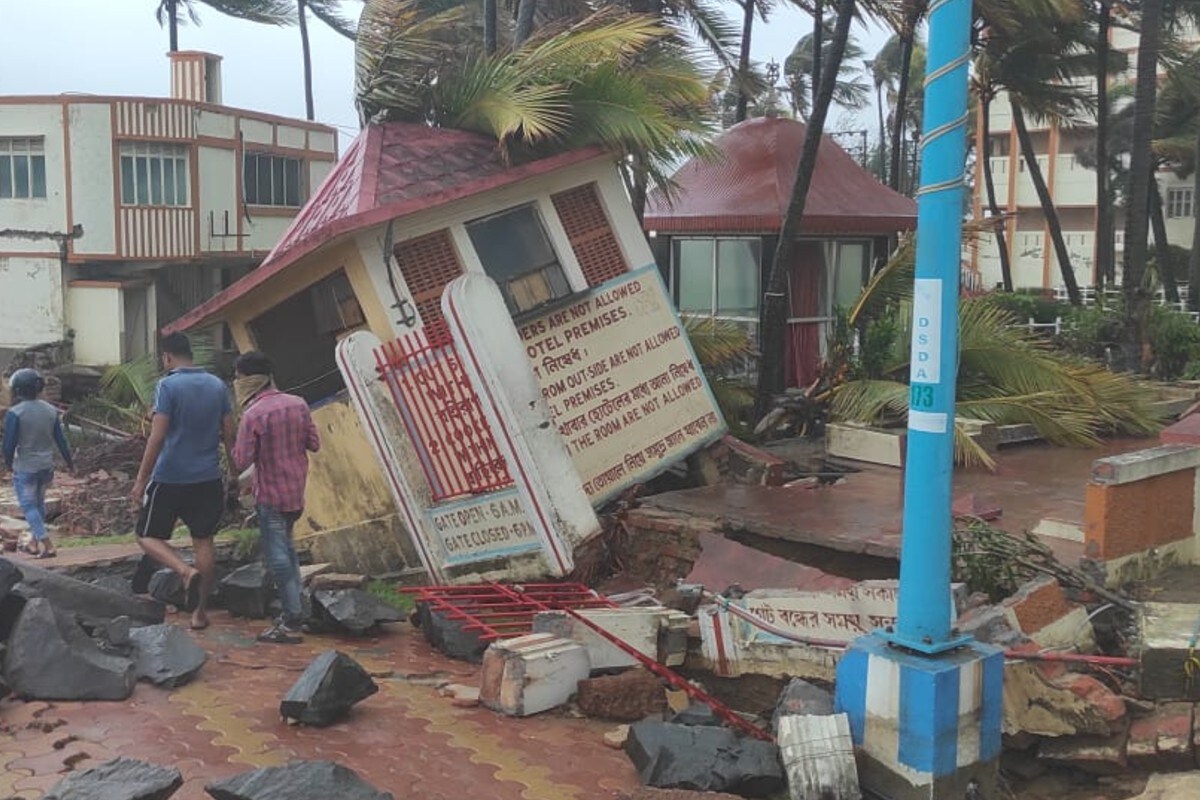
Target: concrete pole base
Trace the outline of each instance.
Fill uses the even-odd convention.
[[[848,715],[859,762],[860,782],[866,792],[893,800],[996,800],[1000,750],[1003,691],[1003,651],[974,641],[946,654],[927,656],[891,646],[882,636],[872,634],[854,641],[837,667],[836,709]]]

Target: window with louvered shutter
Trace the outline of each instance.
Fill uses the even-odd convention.
[[[554,207],[565,230],[578,263],[589,286],[596,286],[627,272],[629,267],[603,206],[596,184],[588,184],[552,196]]]
[[[445,286],[451,281],[463,273],[449,230],[444,229],[397,244],[394,249],[395,256],[424,326],[429,342],[435,344],[448,342],[450,338],[448,327],[441,310],[441,299]]]

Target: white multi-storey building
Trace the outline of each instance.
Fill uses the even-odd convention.
[[[171,93],[163,98],[79,95],[0,96],[0,353],[72,337],[78,364],[114,364],[152,351],[157,328],[208,298],[253,267],[270,250],[337,159],[336,129],[315,123],[221,106],[221,58],[201,52],[171,52]]]
[[[1002,93],[992,102],[990,119],[991,161],[998,206],[1009,215],[1005,234],[1012,267],[1014,287],[1052,289],[1062,285],[1060,267],[1041,206],[1022,157],[1007,95]],[[1093,144],[1096,131],[1093,120],[1082,121],[1071,127],[1036,122],[1027,116],[1027,122],[1041,169],[1060,218],[1076,279],[1081,286],[1096,284],[1096,172],[1081,165],[1075,153],[1086,145]],[[1196,187],[1195,175],[1183,180],[1167,169],[1157,175],[1164,206],[1169,243],[1191,248]],[[993,234],[983,234],[969,255],[986,288],[1001,284],[1000,258]],[[1109,78],[1112,86],[1136,81],[1137,33],[1114,26],[1110,37],[1113,49],[1129,54],[1126,72]],[[988,206],[983,174],[976,174],[974,208],[976,219],[985,217]],[[1115,226],[1118,273],[1123,246],[1124,210],[1117,208]],[[982,126],[978,126],[977,152],[983,154]],[[1193,32],[1187,40],[1200,43],[1200,36]],[[1094,91],[1094,78],[1082,83]]]

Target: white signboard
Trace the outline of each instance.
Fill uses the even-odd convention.
[[[430,529],[441,544],[445,564],[453,565],[509,556],[539,550],[540,543],[525,513],[516,488],[430,507],[426,513]]]
[[[724,422],[655,266],[650,266],[614,279],[518,327],[555,424],[576,464],[586,495],[598,506],[628,487],[643,482],[726,432]]]
[[[894,580],[871,580],[859,582],[839,591],[823,591],[756,590],[747,594],[739,603],[747,612],[777,629],[802,637],[846,641],[894,624],[897,616],[898,582]],[[784,642],[784,638],[737,619],[738,636],[745,642]]]

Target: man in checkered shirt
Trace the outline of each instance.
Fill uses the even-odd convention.
[[[297,396],[281,392],[274,386],[271,360],[261,352],[247,352],[236,361],[235,395],[243,411],[232,456],[236,469],[240,472],[253,468],[253,489],[264,557],[278,590],[283,610],[280,618],[258,637],[259,641],[284,644],[300,643],[303,620],[300,570],[293,540],[293,529],[303,510],[308,467],[308,453],[319,451],[320,441],[306,401]]]

